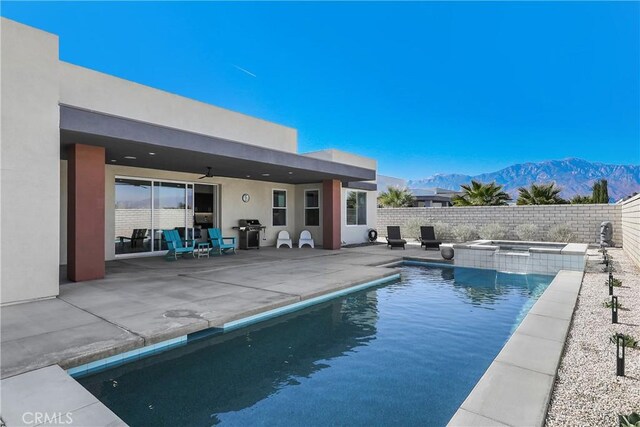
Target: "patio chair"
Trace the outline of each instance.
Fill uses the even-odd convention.
[[[298,243],[298,247],[301,248],[305,245],[308,245],[312,248],[314,248],[314,241],[311,234],[308,230],[303,230],[300,235]]]
[[[401,237],[400,226],[387,226],[387,245],[391,250],[394,247],[401,247],[405,250],[406,240]]]
[[[236,251],[236,237],[223,237],[219,228],[208,228],[209,241],[211,242],[211,250],[216,251],[221,255],[228,252],[226,251],[232,250],[235,255]],[[225,240],[230,240],[232,243],[225,243]]]
[[[177,253],[182,255],[190,253],[195,257],[195,253],[194,248],[195,242],[191,239],[185,239],[185,242],[191,242],[185,245],[180,237],[177,230],[172,229],[170,230],[163,230],[163,235],[168,247],[168,252],[165,258],[169,259],[172,257],[177,261]]]
[[[283,245],[285,245],[292,249],[292,241],[288,232],[284,230],[283,230],[278,233],[277,240],[276,248],[280,248]]]
[[[144,229],[133,229],[132,233],[130,237],[124,236],[117,236],[118,239],[120,239],[120,244],[123,249],[124,246],[124,240],[131,240],[130,248],[134,248],[138,246],[138,242],[142,243],[146,239],[147,229]]]
[[[420,229],[421,236],[420,240],[421,242],[421,246],[424,246],[426,251],[429,248],[433,248],[437,250],[442,242],[437,240],[436,239],[434,228],[433,226],[421,226]]]

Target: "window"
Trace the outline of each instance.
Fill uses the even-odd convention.
[[[367,221],[366,204],[366,200],[367,192],[352,191],[347,192],[346,211],[346,225],[366,225]]]
[[[319,200],[319,190],[305,190],[305,226],[319,226],[320,215]]]
[[[286,226],[287,212],[287,203],[286,190],[273,190],[273,203],[272,210],[273,214],[272,225],[275,226]]]

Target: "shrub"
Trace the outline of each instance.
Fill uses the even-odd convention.
[[[501,224],[497,223],[493,223],[484,225],[480,228],[479,235],[481,239],[490,240],[504,240],[507,235],[507,228]]]
[[[418,218],[411,218],[404,224],[403,229],[403,237],[408,238],[412,238],[418,240],[420,239],[420,226],[425,225],[425,220]]]
[[[640,427],[640,414],[634,412],[628,415],[619,415],[619,426],[622,427]]]
[[[625,347],[634,348],[636,348],[638,344],[637,340],[633,337],[629,335],[625,334],[622,334],[623,338],[623,343]],[[610,342],[614,344],[616,344],[617,340],[617,334],[615,334],[610,337]]]
[[[378,198],[378,204],[383,207],[391,207],[395,208],[402,207],[411,207],[415,200],[415,198],[409,189],[389,186],[386,191],[380,192]]]
[[[549,230],[548,237],[548,241],[568,243],[575,240],[575,235],[570,227],[563,224],[559,224],[554,226]]]
[[[616,278],[612,278],[612,286],[615,287],[620,287],[622,286],[622,282],[621,280]],[[609,285],[609,281],[607,280],[603,283],[608,286]]]
[[[453,232],[456,242],[464,242],[473,240],[477,239],[478,235],[475,227],[468,225],[458,225],[453,228]]]
[[[608,300],[604,300],[603,305],[603,307],[608,308],[613,308],[611,307],[615,304],[612,301]],[[620,309],[624,307],[623,306],[621,303],[615,303],[616,308]]]
[[[538,227],[534,224],[521,224],[515,227],[515,232],[520,240],[529,241],[533,241],[537,239],[538,233]]]
[[[445,242],[449,242],[454,240],[453,230],[449,224],[441,222],[434,223],[434,228],[436,239]]]
[[[439,222],[431,224],[427,219],[411,218],[403,225],[403,236],[409,238],[414,238],[418,241],[421,237],[420,226],[431,225],[434,227],[434,232],[437,239],[445,242],[453,240],[453,234],[451,228],[448,223]]]

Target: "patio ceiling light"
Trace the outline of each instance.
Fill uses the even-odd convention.
[[[154,152],[149,152],[149,155],[153,156],[157,153]]]
[[[134,160],[135,160],[138,158],[134,156],[124,156],[125,159]]]
[[[261,175],[265,177],[267,177],[271,175],[268,173],[262,173]]]

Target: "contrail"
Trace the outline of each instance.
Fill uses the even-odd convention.
[[[234,67],[243,72],[255,78],[257,76],[251,72],[245,69],[234,64],[232,64]]]

